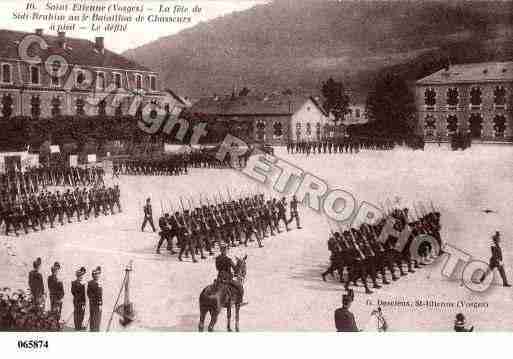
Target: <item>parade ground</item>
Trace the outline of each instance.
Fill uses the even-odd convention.
[[[62,317],[70,331],[73,326],[70,286],[76,270],[82,266],[88,268],[87,281],[93,268],[101,265],[104,303],[101,329],[106,330],[122,281],[125,266],[133,260],[133,269],[130,285],[130,298],[136,308],[137,320],[127,328],[120,327],[118,316],[113,318],[111,331],[196,331],[199,317],[198,298],[202,288],[211,283],[217,275],[213,256],[193,264],[190,258],[181,263],[164,249],[160,255],[155,253],[158,236],[147,227],[145,233],[140,232],[143,201],[151,196],[156,226],[161,210],[180,209],[179,197],[199,199],[222,193],[225,198],[228,186],[232,194],[256,190],[256,184],[238,171],[229,169],[193,169],[188,176],[123,176],[113,179],[107,176],[106,182],[120,184],[123,212],[26,235],[0,237],[0,285],[18,289],[27,289],[27,276],[36,257],[43,258],[42,272],[46,282],[52,264],[58,260],[62,266],[61,276],[66,290]],[[504,145],[476,145],[465,151],[451,152],[446,145],[428,144],[424,152],[398,148],[392,151],[362,151],[357,154],[288,155],[283,148],[275,149],[276,155],[352,194],[358,200],[378,204],[387,202],[410,208],[413,202],[422,202],[430,210],[431,204],[441,212],[442,240],[487,263],[490,253],[491,235],[497,230],[501,232],[506,274],[513,281],[513,208],[507,199],[513,199],[513,147]],[[229,250],[230,257],[247,255],[247,279],[244,286],[247,304],[241,308],[240,331],[334,331],[333,312],[340,305],[343,286],[328,276],[325,283],[320,276],[329,264],[328,240],[329,230],[326,218],[301,207],[302,230],[287,231],[264,240],[264,249],[251,242],[248,248],[241,246]],[[352,309],[359,327],[366,330],[375,329],[370,313],[380,304],[391,331],[452,330],[455,314],[462,311],[476,331],[511,329],[513,290],[502,287],[498,274],[490,290],[483,294],[474,293],[461,284],[460,277],[444,277],[440,271],[446,258],[442,257],[435,264],[424,267],[366,296],[362,286],[355,288],[355,299]],[[222,311],[215,330],[224,331],[226,327],[226,314]],[[416,301],[422,301],[426,305],[416,306]]]

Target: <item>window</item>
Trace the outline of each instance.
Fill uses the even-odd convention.
[[[106,103],[105,99],[102,99],[98,104],[98,115],[104,117],[106,116],[106,107],[107,103]]]
[[[61,107],[60,109],[61,102],[60,98],[56,97],[54,97],[51,101],[51,112],[52,116],[57,117],[61,115]]]
[[[458,127],[458,120],[456,116],[454,115],[450,115],[447,119],[447,130],[449,135],[451,135],[455,133],[457,131]]]
[[[81,86],[84,82],[85,80],[85,76],[83,72],[84,71],[78,70],[76,73],[75,82],[77,86]]]
[[[456,88],[449,88],[447,91],[447,100],[446,98],[448,109],[451,110],[456,110],[458,106],[459,102],[459,96],[458,89]]]
[[[30,102],[31,104],[31,114],[33,119],[38,119],[40,116],[41,112],[40,108],[41,102],[39,95],[33,95]]]
[[[316,134],[317,140],[321,141],[321,124],[322,123],[318,122],[316,124]]]
[[[280,122],[275,122],[273,126],[273,133],[275,138],[280,138],[283,136],[283,132],[282,123]]]
[[[51,78],[51,85],[54,86],[60,86],[60,81],[58,76],[52,75]]]
[[[136,85],[136,89],[138,90],[142,89],[142,75],[138,74],[135,75]]]
[[[430,88],[429,88],[425,90],[425,99],[424,99],[427,111],[428,110],[433,110],[435,109],[436,101],[436,93],[434,89]]]
[[[301,137],[301,123],[299,122],[297,122],[296,127],[296,136],[298,143]]]
[[[472,138],[481,138],[483,119],[480,113],[472,113],[469,119],[469,124],[470,134]]]
[[[11,117],[13,110],[12,108],[13,104],[13,99],[11,95],[10,94],[6,94],[2,96],[2,115],[4,119],[7,119]]]
[[[425,136],[428,137],[433,137],[435,136],[436,124],[436,118],[432,115],[427,115],[424,122]]]
[[[156,76],[152,75],[150,77],[149,75],[150,90],[152,91],[156,91],[157,89],[156,80]]]
[[[306,132],[307,136],[310,136],[311,134],[311,125],[308,121],[306,124]]]
[[[496,109],[503,109],[505,108],[506,100],[506,91],[503,86],[497,86],[494,91],[494,104]]]
[[[40,83],[40,72],[39,67],[35,66],[30,66],[30,83],[34,85],[39,85]]]
[[[506,125],[506,121],[505,116],[501,115],[496,115],[493,121],[494,125],[493,125],[495,137],[499,138],[503,138],[505,134]]]
[[[96,85],[97,89],[103,90],[105,87],[105,73],[103,72],[97,72],[96,75]]]
[[[356,118],[360,118],[360,109],[355,109],[355,116]]]
[[[11,83],[12,81],[12,76],[11,65],[9,64],[2,64],[1,69],[1,81],[4,83]]]
[[[480,88],[478,87],[473,87],[470,91],[470,103],[471,109],[480,109],[482,102],[482,93]]]
[[[76,101],[76,114],[79,116],[83,116],[85,115],[85,111],[84,109],[85,105],[85,101],[81,98],[78,98]]]
[[[120,73],[113,73],[115,87],[118,89],[122,87],[122,78]]]
[[[256,138],[261,141],[265,140],[265,133],[266,125],[264,121],[258,121],[256,125]]]

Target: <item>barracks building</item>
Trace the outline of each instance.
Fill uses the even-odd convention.
[[[420,126],[419,133],[423,135],[426,140],[448,140],[452,134],[457,132],[469,134],[473,140],[508,142],[513,141],[513,62],[491,62],[453,65],[447,67],[417,81],[416,86],[416,95],[418,122]]]
[[[67,37],[64,32],[59,32],[56,36],[44,34],[42,29],[38,29],[33,33],[5,30],[0,30],[0,118],[5,119],[15,116],[26,116],[34,118],[41,118],[71,115],[93,116],[97,115],[120,116],[128,114],[133,100],[132,96],[118,96],[115,101],[86,101],[92,95],[106,100],[106,93],[138,94],[143,103],[152,102],[165,106],[165,101],[170,97],[161,92],[159,74],[105,48],[103,37],[97,37],[92,41]],[[20,47],[27,35],[36,35],[47,43],[47,49],[42,49],[40,44],[34,43],[28,48],[27,55],[41,57],[43,63],[30,63],[21,57]],[[60,60],[65,58],[65,65]]]

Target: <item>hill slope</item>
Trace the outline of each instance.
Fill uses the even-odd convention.
[[[357,92],[364,92],[375,72],[385,67],[406,64],[412,77],[440,66],[439,61],[450,56],[454,62],[513,58],[513,3],[509,2],[454,2],[448,3],[426,2],[364,2],[304,1],[276,0],[271,3],[257,6],[248,10],[224,16],[126,52],[125,55],[149,67],[161,71],[166,85],[182,93],[193,97],[230,92],[233,86],[240,88],[244,86],[260,92],[291,88],[296,92],[317,93],[321,82],[329,76],[346,79]]]

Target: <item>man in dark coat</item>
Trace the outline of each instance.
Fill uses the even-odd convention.
[[[359,331],[355,321],[354,315],[349,311],[349,309],[353,301],[352,291],[348,292],[350,293],[342,295],[342,307],[335,310],[334,314],[335,326],[338,332],[355,332]]]
[[[59,263],[55,262],[51,269],[51,274],[47,279],[49,293],[51,306],[50,305],[51,310],[56,316],[58,321],[60,321],[61,316],[64,293],[64,289],[62,281],[58,277],[58,273],[61,267]]]
[[[82,281],[86,271],[85,267],[81,267],[80,269],[76,271],[76,275],[77,279],[72,282],[71,288],[71,292],[73,296],[74,314],[74,320],[75,330],[79,331],[87,329],[83,325],[84,318],[85,314],[86,296],[86,291],[85,286]]]
[[[147,198],[146,203],[146,204],[143,209],[144,213],[144,219],[140,230],[144,232],[144,229],[147,223],[149,223],[153,230],[153,232],[157,232],[156,231],[153,221],[152,210],[151,202],[150,198]]]
[[[45,300],[44,296],[45,294],[43,277],[39,271],[42,263],[41,258],[37,258],[33,263],[33,270],[29,273],[29,277],[28,281],[30,290],[33,298],[33,304],[37,309],[44,310]]]
[[[92,271],[92,275],[93,279],[88,282],[87,289],[87,295],[89,299],[90,311],[90,331],[99,331],[100,329],[102,313],[102,305],[103,289],[99,281],[100,276],[102,268],[98,267]]]
[[[493,242],[491,249],[491,257],[489,262],[489,266],[486,272],[482,276],[480,280],[482,282],[485,280],[486,276],[492,272],[496,267],[498,270],[500,275],[503,282],[503,287],[509,287],[511,286],[508,282],[505,271],[503,266],[503,262],[502,251],[500,245],[500,234],[497,230],[492,238]]]

